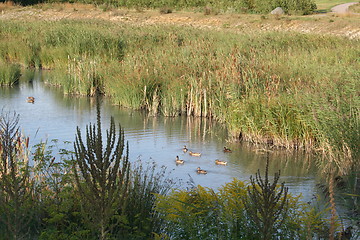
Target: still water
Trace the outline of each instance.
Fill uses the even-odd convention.
[[[172,178],[179,180],[183,187],[188,187],[187,183],[190,179],[196,184],[216,189],[235,178],[246,181],[259,170],[263,174],[266,161],[266,155],[256,147],[237,143],[227,143],[227,133],[225,128],[215,122],[205,119],[181,117],[171,118],[158,116],[153,118],[141,112],[128,110],[111,105],[109,101],[105,99],[101,107],[102,122],[104,131],[109,127],[110,117],[114,117],[116,123],[121,124],[125,134],[125,140],[129,145],[130,160],[135,161],[139,159],[143,162],[154,162],[159,166],[166,166]],[[89,123],[96,123],[96,109],[94,99],[86,98],[76,98],[63,95],[61,89],[47,86],[43,83],[44,74],[36,73],[32,82],[24,81],[18,86],[10,88],[0,88],[0,107],[5,111],[14,111],[20,115],[20,126],[24,135],[29,136],[31,144],[36,144],[42,141],[57,139],[58,148],[65,148],[72,149],[72,144],[63,144],[64,141],[74,141],[77,125],[84,135],[86,127]],[[318,181],[315,167],[309,156],[299,153],[288,153],[276,151],[270,153],[270,175],[281,169],[281,182],[285,181],[290,192],[303,195],[304,200],[309,200],[316,191],[316,185]],[[182,151],[184,144],[192,151],[202,153],[201,157],[194,157]],[[196,172],[197,167],[207,170],[208,174],[199,176]],[[227,166],[218,165],[214,164],[216,159],[228,162]],[[175,165],[176,156],[185,161],[184,165]],[[29,95],[35,97],[35,104],[30,103],[26,100]],[[222,151],[224,146],[231,148],[233,153],[226,153]]]

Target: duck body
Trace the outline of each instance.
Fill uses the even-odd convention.
[[[201,153],[197,153],[195,152],[189,151],[189,155],[194,156],[196,156],[200,157],[201,155]]]
[[[189,149],[185,146],[187,145],[184,145],[183,150],[183,151],[185,154],[188,150]]]
[[[225,161],[221,161],[217,159],[216,161],[215,159],[215,164],[220,165],[227,165],[227,162]]]
[[[232,152],[232,150],[228,148],[224,147],[223,152],[230,152],[228,153]]]
[[[207,171],[202,169],[199,167],[197,169],[197,173],[200,174],[207,174]]]
[[[27,98],[27,102],[30,103],[34,103],[35,102],[35,98],[31,96]]]
[[[184,164],[184,160],[180,160],[178,156],[176,156],[176,161],[175,159],[176,164]]]

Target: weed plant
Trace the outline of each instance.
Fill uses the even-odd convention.
[[[40,143],[34,146],[34,153],[29,150],[29,138],[25,138],[20,135],[19,115],[1,112],[0,121],[0,239],[112,239],[116,238],[137,239],[150,239],[160,226],[161,220],[154,210],[155,200],[155,194],[166,194],[174,184],[165,174],[167,169],[157,170],[154,165],[147,165],[139,163],[132,168],[127,158],[128,150],[123,156],[124,144],[123,134],[120,129],[117,134],[112,121],[103,150],[101,129],[89,125],[85,145],[78,131],[74,152],[66,150],[61,150],[59,160],[53,156],[53,146],[46,143]],[[75,161],[70,159],[75,153]]]

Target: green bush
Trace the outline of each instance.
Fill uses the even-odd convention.
[[[168,195],[164,196],[159,195],[156,209],[165,221],[161,234],[171,239],[293,239],[310,239],[322,236],[327,233],[329,227],[326,214],[330,214],[328,208],[323,209],[301,202],[300,197],[288,194],[284,184],[278,185],[279,175],[276,175],[274,180],[271,184],[265,170],[265,180],[257,172],[256,179],[252,179],[250,185],[236,179],[220,188],[216,192],[212,189],[199,186],[186,190],[175,190]]]

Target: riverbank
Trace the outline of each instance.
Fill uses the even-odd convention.
[[[313,26],[331,25],[333,16],[319,17],[280,17],[257,15],[246,15],[246,19],[240,15],[206,15],[199,13],[179,13],[163,14],[153,11],[110,10],[104,11],[88,6],[64,4],[60,5],[45,5],[7,10],[1,15],[1,25],[2,41],[0,46],[3,59],[10,63],[17,63],[27,67],[53,69],[54,76],[48,80],[50,84],[63,86],[65,94],[93,95],[97,90],[110,97],[115,104],[134,109],[146,109],[151,115],[161,114],[168,116],[189,115],[216,119],[227,126],[233,139],[267,144],[271,147],[279,147],[321,151],[327,156],[322,169],[337,168],[342,175],[348,173],[358,166],[359,150],[356,144],[359,140],[359,101],[357,97],[359,86],[359,63],[357,59],[360,47],[355,25],[358,18],[351,16],[339,17],[339,25],[334,24],[328,34],[316,34],[315,27],[308,33],[290,30],[280,31],[272,27],[265,30],[261,26],[267,22],[272,26],[292,23],[299,21],[304,24],[310,21]],[[345,28],[348,32],[340,34]],[[346,28],[340,26],[349,23]]]

